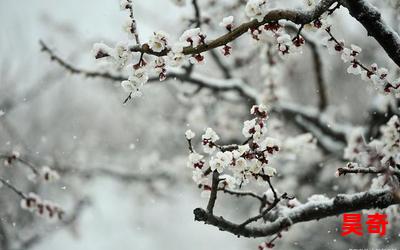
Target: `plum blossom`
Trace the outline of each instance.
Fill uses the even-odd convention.
[[[244,122],[244,125],[242,131],[243,135],[247,138],[252,137],[252,136],[255,132],[256,119],[251,119],[253,120],[248,120]]]
[[[293,44],[293,43],[289,35],[287,34],[283,34],[277,38],[278,45],[278,49],[281,54],[284,55],[288,53],[290,48]]]
[[[195,168],[202,169],[204,165],[204,161],[203,160],[204,156],[200,154],[194,152],[190,154],[188,158],[187,167],[191,168]]]
[[[149,41],[149,48],[156,52],[160,52],[166,49],[168,45],[167,42],[167,34],[162,31],[157,31],[159,32],[154,32],[152,37],[151,37]]]
[[[233,27],[233,25],[234,17],[232,16],[227,16],[229,17],[224,17],[222,21],[219,25],[222,27],[226,28],[228,31],[232,31]]]
[[[43,166],[41,169],[41,173],[40,171],[42,177],[45,181],[50,182],[57,181],[60,177],[57,171],[54,170],[47,166]]]
[[[206,133],[202,135],[202,140],[204,152],[210,154],[214,152],[215,150],[215,142],[219,140],[219,136],[216,133],[212,128],[207,128],[205,132]]]
[[[205,43],[205,41],[206,35],[201,32],[200,28],[193,28],[195,29],[191,29],[184,31],[184,32],[179,39],[179,41],[185,44],[185,46],[190,46],[197,47],[197,46]]]
[[[129,76],[128,80],[121,81],[121,85],[124,90],[129,93],[133,93],[139,96],[141,95],[141,91],[140,91],[143,85],[147,82],[149,77],[148,76],[146,70],[142,67],[143,68],[134,69],[132,74]]]
[[[354,62],[347,68],[347,72],[350,74],[358,75],[361,74],[361,68],[359,64],[355,62]]]
[[[193,139],[195,137],[195,133],[191,130],[190,129],[186,131],[185,134],[186,139],[189,140]]]
[[[275,168],[269,166],[265,166],[263,169],[265,174],[269,176],[270,177],[272,177],[276,175],[277,171]]]
[[[44,200],[41,199],[37,194],[33,193],[29,193],[28,195],[21,200],[20,204],[22,209],[30,212],[35,213],[40,216],[48,218],[55,218],[62,219],[62,216],[64,213],[60,206],[50,201]]]
[[[246,5],[245,10],[246,15],[251,19],[257,19],[258,22],[261,22],[268,11],[268,5],[267,0],[249,0]]]
[[[384,143],[384,145],[382,149],[382,154],[383,152],[384,156],[380,162],[384,163],[390,159],[392,159],[393,160],[395,164],[400,164],[400,123],[399,119],[397,115],[393,115],[387,123],[386,125],[381,127],[382,136],[382,140]]]

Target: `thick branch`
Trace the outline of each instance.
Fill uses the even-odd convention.
[[[201,208],[197,208],[194,210],[195,220],[218,227],[220,230],[229,232],[238,236],[251,237],[263,237],[272,235],[278,233],[291,226],[298,223],[326,218],[332,216],[337,216],[344,213],[366,209],[383,208],[400,203],[399,197],[389,190],[376,190],[378,191],[373,191],[358,193],[350,195],[344,194],[338,194],[335,198],[328,201],[314,202],[309,202],[294,208],[274,221],[264,226],[254,227],[247,226],[245,227],[240,227],[240,225],[229,221],[221,217],[214,216],[214,215]]]
[[[249,22],[242,24],[231,31],[208,43],[200,45],[196,47],[185,47],[182,52],[186,55],[190,55],[197,54],[219,47],[225,45],[239,37],[244,34],[250,29],[254,29],[264,24],[271,22],[276,22],[283,19],[290,21],[296,24],[306,24],[311,22],[316,19],[329,9],[330,6],[338,0],[321,0],[318,4],[314,9],[305,11],[303,10],[287,10],[277,9],[269,11],[261,22],[259,22],[255,19]],[[150,49],[148,45],[143,46],[135,46],[131,47],[131,52],[137,52],[149,54],[157,56],[165,56],[169,52],[169,48],[160,52],[155,52]]]
[[[400,177],[400,171],[396,169],[392,169],[382,168],[379,169],[374,167],[367,168],[359,167],[344,167],[342,168],[338,168],[338,173],[340,177],[340,175],[353,174],[382,174],[384,173],[393,174],[399,177]]]
[[[379,11],[372,5],[366,1],[362,0],[342,0],[342,4],[348,9],[350,14],[362,24],[367,31],[369,36],[374,37],[377,41],[383,48],[391,59],[400,67],[400,38],[398,34],[389,26],[384,22]]]

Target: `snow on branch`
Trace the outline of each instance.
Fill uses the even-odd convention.
[[[306,24],[311,22],[321,16],[324,12],[328,10],[331,5],[337,1],[335,0],[322,0],[311,10],[291,10],[277,9],[269,10],[261,20],[254,19],[238,26],[229,32],[207,43],[194,47],[192,46],[183,48],[182,53],[186,55],[200,54],[201,53],[225,45],[251,30],[253,30],[264,24],[281,20],[289,20],[296,24]],[[154,52],[148,45],[144,44],[141,46],[132,46],[129,51],[144,53],[159,56],[166,56],[170,50],[169,49],[165,49],[159,52]]]
[[[220,216],[217,216],[201,208],[197,208],[194,210],[195,220],[218,227],[220,230],[229,232],[238,236],[251,237],[263,237],[276,234],[298,223],[326,218],[332,216],[337,216],[344,213],[366,209],[372,209],[377,208],[382,209],[400,203],[399,195],[387,190],[373,190],[375,191],[363,192],[349,195],[347,194],[339,194],[335,197],[327,201],[311,201],[288,210],[274,221],[262,226],[248,226],[242,227],[238,224],[230,221]]]
[[[350,14],[362,24],[367,31],[369,36],[373,36],[386,52],[389,57],[400,67],[400,38],[398,34],[383,20],[380,11],[371,4],[366,1],[362,0],[341,0],[342,4],[348,9]]]

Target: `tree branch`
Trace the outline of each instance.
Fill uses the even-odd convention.
[[[375,191],[363,192],[350,195],[344,194],[340,194],[328,201],[314,202],[310,202],[297,206],[279,217],[274,221],[264,226],[252,227],[248,226],[242,227],[238,224],[229,221],[221,217],[209,213],[205,210],[201,208],[196,208],[194,211],[195,220],[205,222],[203,223],[215,226],[221,230],[231,233],[238,236],[251,237],[263,237],[272,235],[278,233],[291,226],[298,223],[321,219],[333,216],[337,216],[344,213],[366,209],[371,209],[378,208],[382,209],[392,205],[399,204],[400,202],[398,195],[388,190],[377,190]]]
[[[369,36],[373,36],[386,52],[389,57],[400,67],[400,38],[398,34],[389,26],[384,22],[379,11],[371,4],[366,1],[362,0],[341,0],[343,6],[344,6],[348,9],[350,14],[362,24],[367,31]]]
[[[214,40],[208,43],[200,45],[196,47],[185,47],[183,50],[183,54],[188,55],[198,54],[224,45],[234,40],[244,34],[250,29],[253,29],[270,22],[276,22],[283,19],[290,21],[296,24],[306,24],[311,22],[316,19],[329,9],[329,7],[338,0],[321,0],[314,9],[310,10],[291,10],[277,9],[269,11],[261,22],[259,22],[255,19],[246,23],[241,24],[230,32],[225,34]],[[163,56],[167,55],[170,50],[166,49],[160,52],[156,52],[152,51],[148,45],[144,44],[143,46],[133,46],[129,49],[133,52],[137,52],[159,56]]]

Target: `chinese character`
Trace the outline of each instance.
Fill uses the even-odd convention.
[[[386,214],[375,213],[375,214],[368,215],[368,219],[366,222],[366,223],[368,226],[368,232],[371,234],[379,234],[380,236],[384,236],[386,233],[386,226],[388,223]]]
[[[359,236],[361,236],[363,235],[361,222],[361,214],[356,214],[346,213],[348,214],[343,214],[343,218],[342,231],[341,235],[344,236],[346,236],[353,233]]]

